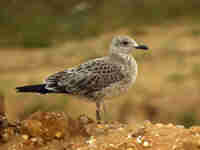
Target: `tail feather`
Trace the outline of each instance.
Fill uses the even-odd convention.
[[[20,87],[16,87],[17,92],[27,92],[38,93],[42,94],[51,93],[51,91],[49,91],[49,90],[45,88],[46,84],[40,84],[36,85],[29,85]]]

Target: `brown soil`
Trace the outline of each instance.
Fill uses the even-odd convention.
[[[86,116],[82,115],[76,120],[71,118],[64,113],[46,112],[38,112],[35,113],[25,120],[16,122],[12,124],[7,121],[6,117],[1,116],[0,121],[0,150],[72,150],[70,149],[77,150],[126,150],[141,150],[145,149],[152,150],[195,150],[200,149],[200,127],[192,127],[188,129],[184,128],[184,126],[178,126],[171,124],[166,125],[161,123],[153,124],[147,120],[142,124],[134,125],[136,124],[123,124],[116,122],[104,123],[98,124],[94,121]]]

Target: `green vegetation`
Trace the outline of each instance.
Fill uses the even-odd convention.
[[[186,80],[185,75],[182,74],[178,72],[174,72],[176,73],[170,73],[172,74],[168,75],[168,80],[173,83],[175,84],[180,83],[180,84],[184,82]]]
[[[114,0],[101,0],[103,1],[92,0],[80,1],[82,0],[70,1],[61,0],[57,1],[52,0],[48,1],[42,0],[36,0],[29,3],[24,0],[17,1],[17,2],[9,0],[0,2],[0,41],[2,46],[7,47],[23,47],[27,48],[40,47],[50,47],[55,41],[62,42],[71,39],[84,39],[90,37],[94,37],[103,33],[116,30],[120,27],[126,27],[130,28],[135,27],[134,31],[136,31],[139,25],[159,24],[166,23],[170,20],[176,21],[178,18],[187,17],[195,19],[198,19],[200,14],[199,8],[200,2],[196,0],[187,1],[179,0],[170,0],[161,3],[161,0],[152,0],[148,1],[142,0],[126,0],[128,1],[120,0],[117,2]],[[195,29],[192,34],[198,35],[199,31]]]
[[[200,36],[200,29],[193,29],[191,32],[193,36]]]
[[[178,123],[183,125],[188,128],[192,126],[193,125],[200,125],[200,120],[199,122],[198,114],[192,110],[191,110],[187,112],[184,112],[179,116]]]
[[[192,74],[198,79],[200,79],[200,64],[194,64],[192,68]]]

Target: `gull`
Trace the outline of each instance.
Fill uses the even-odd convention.
[[[112,40],[109,50],[109,54],[103,57],[90,60],[84,63],[60,72],[55,73],[47,77],[42,84],[21,86],[22,87],[16,87],[17,92],[28,92],[44,94],[53,93],[68,94],[80,97],[85,97],[88,101],[96,103],[96,120],[101,122],[101,107],[105,100],[118,96],[122,93],[125,93],[134,83],[136,79],[137,75],[138,69],[136,61],[131,54],[133,51],[141,49],[142,50],[147,50],[148,48],[147,46],[142,44],[138,44],[135,40],[128,36],[115,36]]]

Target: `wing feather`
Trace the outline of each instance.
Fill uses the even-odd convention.
[[[94,92],[102,89],[109,86],[114,83],[121,81],[124,77],[124,75],[122,71],[122,66],[115,64],[111,63],[101,59],[97,59],[96,61],[90,61],[84,64],[82,64],[77,67],[68,69],[64,71],[60,72],[54,74],[49,76],[45,81],[45,82],[47,86],[45,87],[49,90],[52,90],[56,92],[63,92],[72,94],[87,95]]]

